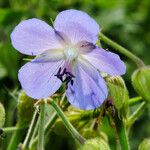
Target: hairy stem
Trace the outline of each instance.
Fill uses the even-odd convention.
[[[25,133],[21,131],[23,130],[16,130],[13,135],[11,139],[7,148],[7,150],[16,150],[17,149],[20,142],[23,138],[24,134]],[[21,128],[17,123],[16,127],[17,129]]]
[[[10,133],[15,131],[27,129],[27,127],[19,127],[13,126],[15,127],[8,127],[2,128],[3,132],[6,133]]]
[[[36,125],[38,118],[38,114],[37,110],[35,110],[31,123],[30,127],[29,127],[27,135],[23,143],[22,148],[25,149],[29,147],[29,145],[32,135],[34,131],[34,129]]]
[[[131,106],[136,104],[142,101],[142,97],[138,96],[140,97],[135,97],[130,99],[128,102],[129,105]]]
[[[116,114],[114,121],[115,121],[116,129],[118,134],[120,145],[122,150],[129,150],[130,149],[129,145],[128,138],[125,126],[124,121],[122,119],[118,118],[118,117]]]
[[[43,102],[41,102],[40,109],[40,118],[39,122],[38,137],[38,150],[44,150],[44,128],[45,114],[45,103]]]
[[[128,50],[117,43],[113,41],[100,32],[99,35],[99,39],[103,41],[118,51],[126,56],[130,59],[139,67],[144,67],[145,66],[143,61],[138,57],[132,53],[130,53],[132,52]]]
[[[134,112],[128,119],[126,125],[128,128],[133,124],[142,113],[143,112],[146,105],[146,102],[142,102],[139,107],[138,107],[136,111],[134,111]]]
[[[86,139],[82,137],[79,133],[72,125],[64,114],[60,108],[55,102],[56,101],[50,100],[49,102],[53,107],[57,113],[58,115],[62,120],[64,124],[75,140],[78,140],[76,141],[80,144],[84,144],[86,140],[84,140]]]

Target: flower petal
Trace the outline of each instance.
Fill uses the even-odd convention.
[[[85,41],[81,41],[74,46],[79,50],[81,54],[83,53],[87,53],[92,51],[92,50],[96,48],[96,45],[92,43]]]
[[[19,71],[18,77],[22,87],[29,96],[36,99],[46,98],[54,93],[58,90],[62,83],[61,82],[56,76],[54,76],[58,71],[60,67],[64,64],[64,61],[62,60],[57,62],[41,63],[36,63],[30,62],[24,65]]]
[[[45,22],[41,20],[37,19],[33,18],[35,19],[30,19],[23,21],[16,26],[11,35],[11,37],[12,45],[19,51],[24,54],[32,55],[36,55],[40,54],[46,50],[60,48],[61,46],[56,38],[55,34],[54,29]]]
[[[104,80],[100,75],[97,70],[89,66],[88,67],[87,69],[85,65],[78,64],[74,69],[73,75],[74,73],[75,77],[73,85],[69,84],[68,90],[67,90],[66,94],[70,103],[74,106],[81,109],[88,110],[98,108],[103,102],[106,99],[107,95],[107,90],[106,85]]]
[[[82,56],[90,62],[93,66],[101,71],[102,71],[110,75],[121,75],[125,74],[126,68],[126,67],[123,61],[121,60],[120,59],[119,55],[116,54],[109,51],[105,51],[104,49],[100,48],[97,47],[97,48],[92,51],[89,53],[87,53],[83,55]]]
[[[96,43],[96,42],[98,38],[99,26],[95,21],[95,20],[90,17],[87,13],[78,10],[74,10],[72,9],[70,10],[66,10],[59,13],[56,18],[54,22],[54,26],[56,30],[63,32],[69,37],[67,38],[71,38],[72,43],[75,44],[80,41],[84,41],[84,40],[89,42]]]
[[[62,59],[63,59],[64,55],[63,50],[53,49],[45,51],[43,53],[39,55],[34,59],[33,58],[32,62],[41,63],[54,61],[58,61]]]

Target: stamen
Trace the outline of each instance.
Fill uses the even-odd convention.
[[[74,80],[71,80],[71,84],[73,87]]]
[[[63,75],[66,74],[66,68],[64,68],[63,73]]]
[[[60,74],[61,70],[61,67],[60,67],[57,73],[58,74]]]
[[[56,75],[53,76],[55,76],[63,82],[63,75],[61,73],[61,67],[60,67]]]
[[[68,89],[68,85],[70,82],[72,86],[74,82],[73,79],[74,78],[76,77],[70,72],[67,72],[67,70],[68,69],[64,68],[62,74],[61,71],[62,71],[61,67],[60,67],[56,75],[53,76],[55,76],[59,79],[64,83],[66,84],[66,89]],[[64,78],[64,76],[65,76],[65,77]]]

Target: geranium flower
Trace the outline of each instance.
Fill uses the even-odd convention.
[[[56,92],[64,82],[66,86],[66,95],[70,103],[74,106],[78,108],[87,110],[96,108],[100,106],[107,97],[108,92],[107,89],[106,84],[99,71],[104,72],[112,76],[125,74],[125,67],[124,63],[120,60],[119,56],[111,52],[105,50],[95,45],[98,38],[98,34],[100,30],[99,26],[89,15],[84,12],[76,10],[65,10],[58,14],[54,22],[54,28],[53,28],[43,21],[36,19],[31,19],[23,21],[17,25],[11,35],[12,45],[19,51],[24,54],[36,56],[37,54],[37,57],[23,66],[19,71],[18,76],[22,87],[30,97],[37,99],[47,98]]]

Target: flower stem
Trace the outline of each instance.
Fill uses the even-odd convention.
[[[134,123],[141,114],[143,111],[146,105],[146,102],[142,102],[135,112],[128,118],[126,125],[128,128]]]
[[[45,122],[44,124],[45,120],[45,105],[44,100],[42,103],[41,101],[40,110],[40,118],[39,122],[38,137],[38,150],[44,150],[44,126]]]
[[[50,131],[52,126],[53,126],[56,121],[58,117],[58,116],[56,112],[52,112],[51,115],[50,119],[49,120],[44,129],[44,132],[47,137],[49,133],[49,131]],[[32,146],[36,144],[38,140],[38,136],[35,136],[36,134],[32,136],[32,140],[30,142],[30,148],[32,148]],[[60,101],[60,106],[61,104],[62,106],[65,101],[65,93],[64,93]],[[66,110],[68,106],[69,105],[64,105],[64,108],[62,109]]]
[[[142,101],[142,97],[138,96],[140,97],[135,97],[130,99],[128,102],[129,105],[131,106],[138,103]]]
[[[75,139],[76,139],[79,144],[84,144],[86,140],[84,140],[86,139],[82,137],[79,133],[72,125],[64,114],[60,108],[55,102],[56,101],[50,100],[49,102],[53,107],[57,113],[58,115],[62,120],[64,124],[73,137]]]
[[[10,133],[15,131],[22,130],[26,129],[28,127],[21,127],[23,128],[19,127],[21,128],[15,126],[13,127],[6,127],[1,129],[6,133]]]
[[[115,122],[116,128],[118,135],[120,143],[121,149],[124,150],[129,150],[130,148],[129,149],[129,145],[126,129],[124,123],[122,119],[118,118],[118,115],[116,115],[114,120]]]
[[[103,41],[115,49],[129,58],[140,68],[140,67],[144,67],[145,66],[143,61],[138,57],[132,53],[130,53],[132,52],[128,50],[117,43],[113,41],[107,37],[102,33],[100,31],[99,35],[99,39]]]
[[[45,129],[45,133],[48,133],[49,129],[51,129],[52,126],[56,121],[58,117],[57,113],[55,112],[54,112],[51,117],[49,121],[46,125]]]
[[[19,144],[19,143],[23,138],[24,132],[23,132],[20,130],[16,130],[13,134],[12,138],[11,139],[7,148],[7,150],[16,150]],[[16,127],[18,129],[20,129],[21,128],[19,124],[17,124]]]
[[[37,122],[38,118],[38,114],[37,110],[35,110],[31,123],[30,127],[29,127],[27,135],[23,143],[22,148],[23,149],[25,149],[29,147],[29,145],[33,132]]]

